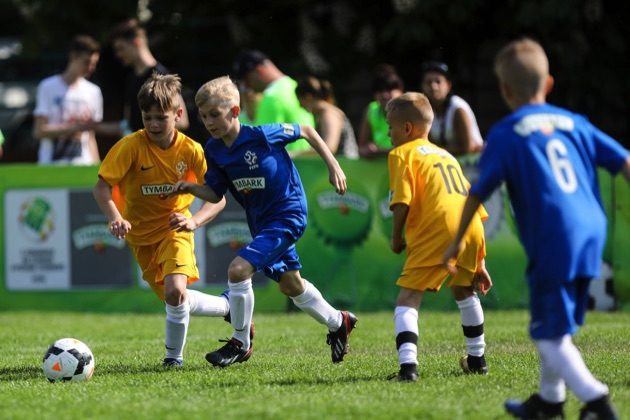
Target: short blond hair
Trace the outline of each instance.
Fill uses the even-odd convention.
[[[210,102],[214,102],[229,108],[240,104],[240,95],[237,85],[233,82],[229,76],[221,76],[223,77],[216,78],[207,82],[199,88],[195,96],[195,105],[199,108]]]
[[[152,106],[157,106],[162,112],[169,111],[175,111],[181,107],[181,80],[179,76],[175,74],[159,74],[154,72],[151,76],[141,87],[137,95],[138,104],[141,111],[148,112]]]
[[[386,106],[386,112],[394,118],[410,122],[415,125],[420,123],[426,127],[430,127],[434,118],[434,113],[427,97],[423,93],[415,92],[406,92],[399,96],[390,100]]]
[[[500,50],[495,57],[494,68],[495,73],[501,82],[507,85],[515,96],[523,100],[528,99],[542,92],[545,92],[546,84],[549,74],[549,64],[547,56],[544,50],[540,44],[532,39],[528,38],[522,38],[511,42]]]

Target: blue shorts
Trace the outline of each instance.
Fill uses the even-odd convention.
[[[551,339],[558,338],[566,334],[571,335],[575,334],[580,326],[583,325],[588,303],[588,292],[590,279],[580,278],[570,282],[564,282],[560,286],[552,287],[546,285],[538,288],[530,284],[530,310],[531,314],[530,335],[533,339]]]
[[[278,226],[262,229],[247,246],[238,251],[238,255],[248,261],[254,268],[258,272],[263,271],[266,276],[278,282],[282,274],[288,271],[295,271],[302,268],[295,246],[296,238],[295,232],[285,227]]]

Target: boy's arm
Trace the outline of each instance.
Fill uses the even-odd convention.
[[[347,189],[346,177],[338,162],[326,144],[321,137],[313,127],[306,125],[300,125],[301,136],[306,139],[311,146],[321,157],[327,165],[329,172],[329,181],[335,187],[337,194],[344,194]]]
[[[443,257],[443,262],[448,270],[453,274],[457,272],[455,262],[461,250],[462,240],[478,208],[483,201],[475,195],[469,195],[465,203],[462,213],[458,230],[453,241],[446,251]]]
[[[178,181],[174,186],[172,191],[169,196],[188,193],[193,195],[201,199],[211,203],[218,203],[224,198],[218,196],[210,186],[184,181]]]
[[[93,195],[99,207],[107,219],[109,232],[115,237],[119,239],[124,239],[126,235],[131,229],[131,224],[126,220],[122,216],[118,210],[112,198],[112,187],[100,177],[93,189]]]
[[[624,166],[622,168],[622,172],[628,183],[630,184],[630,157],[628,157],[625,162]]]
[[[393,221],[391,243],[391,248],[394,253],[399,254],[405,249],[406,245],[404,241],[404,228],[409,208],[406,204],[400,203],[395,203],[391,208],[393,215]]]
[[[218,214],[223,210],[226,204],[225,196],[217,203],[205,202],[199,210],[189,218],[180,213],[172,213],[169,217],[170,228],[174,230],[183,231],[193,231],[199,227],[206,224],[215,219]]]

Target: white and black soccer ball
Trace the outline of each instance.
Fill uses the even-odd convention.
[[[594,279],[590,282],[588,308],[597,311],[613,311],[617,309],[618,303],[616,295],[614,291],[613,274],[613,269],[607,262],[603,261],[601,267],[600,276],[598,279]]]
[[[43,359],[43,370],[45,375],[50,382],[69,381],[86,381],[90,379],[94,371],[95,361],[93,354],[87,345],[81,341],[73,338],[64,338],[56,341],[46,350]]]

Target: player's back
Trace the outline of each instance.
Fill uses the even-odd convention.
[[[546,104],[524,105],[492,128],[489,133],[487,146],[480,161],[481,175],[472,192],[484,197],[504,179],[507,185],[522,241],[531,259],[530,269],[539,273],[541,277],[569,280],[577,276],[593,276],[598,273],[601,253],[605,241],[606,217],[600,201],[597,174],[597,164],[605,164],[610,155],[610,138],[594,127],[584,118],[561,108]]]
[[[422,264],[427,266],[440,264],[443,251],[451,242],[458,228],[462,209],[468,193],[469,183],[464,176],[457,160],[448,152],[425,139],[419,139],[394,148],[389,154],[388,160],[390,173],[391,204],[404,203],[409,207],[406,223],[405,238],[409,253],[422,255]],[[479,241],[483,240],[483,229],[479,220],[476,216],[466,240],[472,237]],[[482,207],[480,214],[485,216],[485,211]]]

